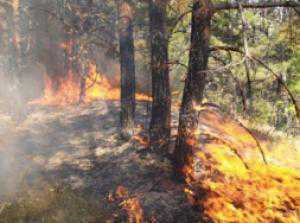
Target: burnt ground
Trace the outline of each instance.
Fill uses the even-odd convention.
[[[0,163],[2,171],[0,171],[0,222],[115,222],[140,221],[138,215],[142,215],[143,222],[200,222],[198,212],[189,203],[184,192],[184,186],[174,181],[170,162],[146,151],[140,140],[128,142],[119,137],[119,106],[117,102],[98,101],[86,106],[70,106],[63,108],[37,107],[31,108],[30,114],[21,124],[17,125],[11,121],[9,117],[1,116],[0,125],[1,142],[0,151]],[[147,126],[147,109],[145,104],[139,103],[136,118],[138,126],[136,134],[143,135]],[[28,213],[25,206],[31,209]],[[27,204],[19,204],[21,200]],[[29,199],[33,199],[29,205]],[[15,215],[12,219],[10,215]]]

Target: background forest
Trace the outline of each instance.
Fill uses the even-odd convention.
[[[295,97],[299,95],[299,17],[296,10],[288,8],[247,9],[244,13],[246,25],[244,30],[239,10],[226,10],[213,16],[211,46],[232,47],[233,51],[217,49],[213,50],[209,62],[209,72],[205,95],[206,100],[221,105],[222,109],[229,111],[239,116],[246,116],[260,125],[265,125],[293,134],[297,132],[295,112],[287,94],[271,72],[256,62],[249,62],[249,76],[243,63],[241,63],[244,55],[233,49],[243,49],[243,35],[247,39],[249,52],[259,58],[285,82]],[[52,78],[65,74],[70,62],[79,75],[85,75],[89,62],[95,63],[99,71],[113,79],[119,71],[118,60],[118,14],[115,1],[21,1],[1,2],[1,72],[4,78],[10,78],[7,72],[21,77],[20,85],[29,99],[38,95],[37,89],[42,85],[31,86],[32,78],[37,82],[37,75],[45,72]],[[190,1],[170,1],[167,6],[167,27],[169,47],[169,60],[171,84],[174,101],[180,102],[185,76],[187,72],[190,38],[190,16],[184,13],[189,12],[191,5]],[[134,13],[134,35],[137,84],[137,90],[151,96],[151,88],[149,36],[149,20],[147,16],[147,3],[143,1],[133,1]],[[5,87],[1,87],[2,94],[8,91]],[[71,57],[66,55],[72,53]]]

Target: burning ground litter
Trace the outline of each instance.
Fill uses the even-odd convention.
[[[297,222],[299,218],[299,168],[297,164],[298,148],[286,142],[273,144],[266,141],[261,143],[270,164],[266,165],[256,160],[258,156],[251,155],[247,160],[250,169],[246,170],[242,162],[228,146],[213,140],[205,145],[205,149],[197,151],[196,156],[201,162],[203,169],[201,182],[193,182],[188,176],[186,180],[188,187],[175,181],[172,176],[172,166],[168,160],[164,160],[153,154],[145,153],[147,138],[145,133],[147,108],[146,103],[139,103],[138,107],[136,135],[130,143],[119,138],[117,114],[120,106],[117,101],[97,101],[79,106],[74,105],[59,107],[34,106],[29,116],[19,127],[5,115],[1,116],[1,158],[6,160],[6,167],[2,167],[1,202],[0,222],[39,222],[45,218],[44,222],[190,222],[208,221],[219,222]],[[226,130],[229,135],[238,130],[225,129],[233,126],[229,122],[218,129],[219,133]],[[233,139],[237,142],[250,140],[248,146],[254,143],[248,135]],[[252,153],[241,148],[242,156]],[[283,146],[291,155],[282,155]],[[205,119],[207,127],[210,120]]]
[[[183,185],[172,182],[172,169],[169,161],[163,160],[152,154],[143,154],[144,146],[140,145],[138,140],[131,142],[124,141],[119,137],[118,126],[118,116],[119,106],[118,102],[108,101],[98,101],[87,105],[77,106],[51,107],[37,106],[23,123],[16,127],[11,123],[1,137],[4,141],[4,145],[14,148],[14,157],[19,157],[10,164],[19,168],[18,173],[22,173],[22,181],[18,183],[18,189],[10,194],[1,194],[1,213],[0,222],[10,222],[16,220],[22,222],[41,222],[41,219],[47,219],[43,222],[74,222],[74,218],[78,218],[75,222],[126,222],[127,220],[145,222],[149,222],[155,218],[157,222],[174,222],[178,218],[182,222],[190,222],[197,218],[198,214],[187,200],[183,190]],[[146,112],[146,107],[142,102],[138,107],[137,119],[142,127]],[[29,168],[23,168],[21,160],[25,160]],[[119,187],[124,188],[124,194],[120,196]],[[9,175],[11,178],[20,176]],[[14,216],[15,211],[20,214]],[[76,209],[83,210],[78,213]]]
[[[242,125],[231,118],[227,115],[223,114],[217,109],[207,106],[203,106],[199,113],[199,128],[195,133],[197,141],[196,145],[189,158],[189,164],[185,166],[185,172],[187,185],[186,192],[190,200],[193,204],[202,208],[204,218],[206,222],[287,222],[294,223],[299,222],[300,216],[300,184],[299,157],[300,153],[299,148],[299,139],[291,142],[283,138],[275,143],[269,139],[264,141],[258,139],[261,135],[251,133]],[[264,158],[260,155],[264,154]]]

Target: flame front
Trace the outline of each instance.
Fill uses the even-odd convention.
[[[263,141],[262,146],[266,152],[269,161],[267,165],[260,161],[257,156],[251,156],[251,150],[249,153],[247,145],[240,149],[247,161],[249,169],[247,169],[239,157],[222,141],[215,140],[200,146],[201,150],[196,148],[192,155],[189,158],[189,163],[184,168],[184,172],[186,176],[186,181],[189,186],[185,190],[188,200],[195,205],[200,206],[206,221],[211,222],[274,222],[295,223],[300,221],[300,175],[299,168],[300,152],[296,145],[290,144],[283,139],[282,141],[275,144],[271,142]],[[224,125],[218,122],[213,124],[219,128],[224,128],[222,137],[226,137],[225,132],[235,137],[234,140],[242,140],[244,145],[251,144],[251,137],[241,131],[237,134],[237,126],[233,125],[228,122]],[[200,165],[201,172],[195,170],[196,163]],[[201,133],[197,130],[195,133],[195,138]],[[215,118],[210,122],[217,122]],[[201,194],[197,194],[200,190]]]
[[[119,100],[120,96],[120,90],[121,89],[112,87],[108,79],[103,75],[97,72],[97,66],[93,64],[89,64],[89,74],[86,79],[86,93],[85,102],[90,102],[94,100],[100,100],[98,99],[105,100]]]
[[[30,104],[50,105],[57,106],[61,106],[78,103],[80,100],[80,96],[84,90],[84,96],[82,103],[88,103],[97,100],[120,100],[120,88],[115,87],[111,85],[109,79],[102,74],[97,72],[97,68],[95,64],[90,63],[88,69],[88,73],[85,77],[81,77],[77,75],[70,71],[68,72],[66,77],[57,78],[54,80],[47,75],[45,75],[45,85],[43,97],[39,99],[30,102]],[[136,94],[136,100],[143,101],[150,101],[152,97],[142,94]],[[81,84],[82,80],[84,83],[84,89],[82,88]]]

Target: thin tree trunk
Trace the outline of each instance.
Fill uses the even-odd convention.
[[[246,93],[247,99],[247,109],[246,111],[249,116],[252,112],[253,108],[252,104],[253,105],[252,85],[251,80],[250,64],[249,55],[250,55],[249,50],[248,43],[247,30],[248,32],[246,17],[245,19],[244,12],[242,5],[239,2],[239,10],[241,15],[242,23],[242,34],[244,51],[245,55],[245,59],[244,62],[246,74],[247,84],[246,83],[247,89],[247,95]]]
[[[198,125],[198,114],[195,106],[201,105],[203,99],[203,95],[206,82],[206,72],[208,64],[210,34],[211,12],[210,8],[212,3],[208,0],[199,0],[193,2],[192,16],[192,20],[191,43],[189,59],[189,66],[188,75],[186,79],[182,103],[180,111],[178,135],[177,142],[174,154],[174,162],[176,170],[176,174],[182,173],[184,165],[188,163],[189,155],[194,147],[196,146],[196,139],[194,135]]]
[[[30,14],[26,14],[29,13],[25,10],[28,9],[31,5],[31,1],[25,0],[20,0],[19,14],[20,16],[20,37],[21,41],[20,46],[20,60],[22,65],[28,65],[28,61],[30,42],[30,25],[31,21]]]
[[[152,106],[152,113],[150,127],[150,149],[160,154],[167,154],[171,130],[171,98],[169,78],[168,57],[168,40],[166,30],[166,7],[167,1],[159,0],[150,0],[149,3],[150,29],[151,53],[152,90],[153,99]]]
[[[122,136],[129,137],[133,135],[134,131],[135,102],[135,66],[134,47],[133,10],[131,5],[125,0],[121,0],[118,5],[119,13],[119,33],[120,53],[121,75],[121,113],[120,117],[122,132]]]
[[[83,50],[83,52],[80,48],[80,53],[79,57],[81,61],[78,64],[80,72],[79,75],[80,81],[80,85],[79,104],[80,104],[84,103],[86,99],[86,93],[87,89],[86,82],[91,70],[90,71],[90,66],[88,65],[89,55],[89,50]],[[87,6],[86,4],[87,7],[84,12],[89,14],[87,15],[91,16],[93,12],[92,8],[93,9],[95,7],[94,2],[93,0],[89,0],[86,2]],[[91,29],[91,24],[88,25],[84,27],[86,28],[83,31],[83,32]]]
[[[82,75],[80,78],[80,91],[79,100],[79,104],[80,104],[84,103],[86,96],[86,77]]]
[[[8,43],[9,53],[8,70],[7,75],[9,75],[8,79],[9,81],[9,95],[14,97],[10,101],[10,108],[12,113],[18,122],[22,119],[24,114],[23,99],[22,95],[20,92],[20,88],[21,84],[19,76],[20,68],[20,55],[21,57],[20,50],[20,17],[19,13],[20,1],[18,0],[13,0],[11,3],[11,8],[7,9],[8,15],[7,15],[9,30],[8,28],[9,45]]]

